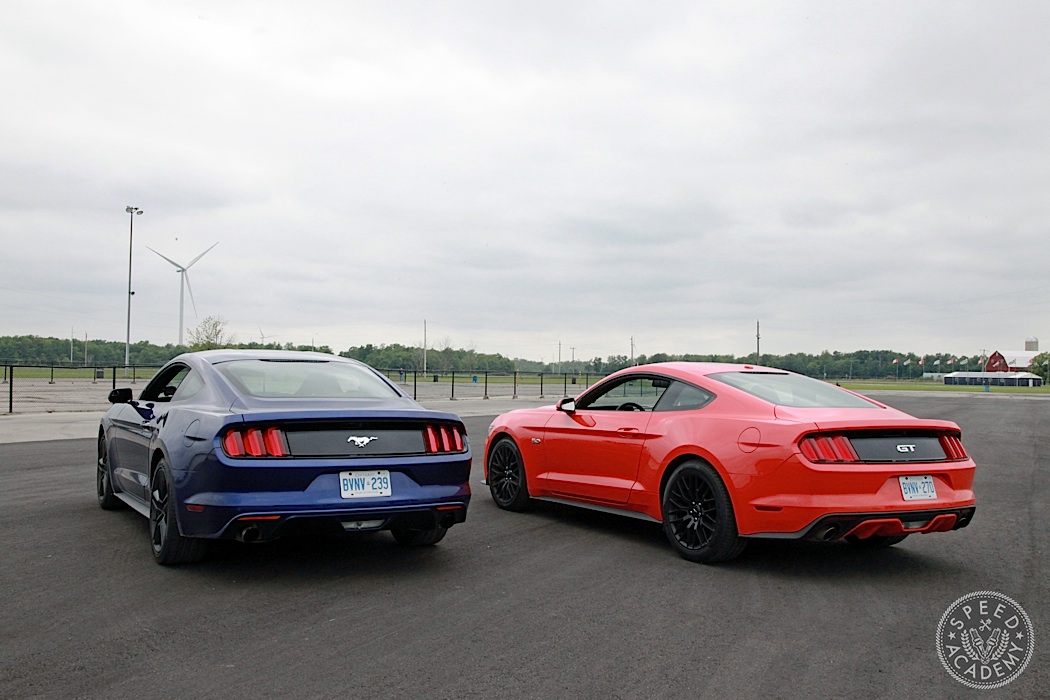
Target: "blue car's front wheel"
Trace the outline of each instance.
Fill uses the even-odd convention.
[[[105,510],[115,510],[121,507],[122,503],[115,494],[112,485],[112,477],[108,462],[108,450],[104,433],[100,430],[97,446],[97,468],[96,477],[97,495],[99,506]]]

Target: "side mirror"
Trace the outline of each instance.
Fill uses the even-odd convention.
[[[559,401],[557,405],[557,410],[572,414],[576,409],[575,398],[569,397],[570,398],[565,398]]]
[[[108,399],[111,404],[119,404],[131,402],[133,397],[132,389],[128,388],[121,388],[117,389],[113,389],[108,395]]]

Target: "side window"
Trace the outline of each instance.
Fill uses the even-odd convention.
[[[714,398],[713,394],[694,386],[676,381],[665,393],[654,410],[659,411],[671,411],[690,410],[702,408]]]
[[[174,401],[183,401],[191,398],[200,392],[204,385],[203,381],[198,373],[191,371],[184,375],[180,382],[177,386],[176,391],[171,400]]]
[[[605,388],[598,394],[584,398],[579,407],[580,409],[595,410],[618,410],[651,411],[657,403],[670,384],[668,379],[650,377],[629,377],[617,382],[612,386]]]
[[[176,392],[181,384],[191,372],[190,367],[183,365],[174,365],[165,369],[153,378],[142,393],[140,399],[144,401],[165,402],[169,401]]]

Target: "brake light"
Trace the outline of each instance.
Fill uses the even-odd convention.
[[[818,435],[816,436],[809,436],[800,441],[799,447],[805,457],[812,462],[847,463],[855,463],[861,461],[848,439],[843,435]]]
[[[940,437],[940,442],[948,459],[953,460],[963,460],[968,458],[959,436],[954,434],[947,434]]]
[[[427,453],[434,454],[456,452],[462,452],[464,448],[463,438],[458,427],[445,425],[428,425],[423,429],[425,449]]]
[[[261,427],[231,428],[223,437],[221,441],[224,452],[231,457],[289,457],[290,453],[283,431],[275,426]]]

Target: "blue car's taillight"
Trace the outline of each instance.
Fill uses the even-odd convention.
[[[457,427],[443,425],[427,425],[424,429],[424,442],[427,453],[461,452],[465,449],[462,437]]]
[[[227,431],[221,441],[224,452],[231,457],[289,457],[290,453],[283,431],[279,428],[271,426],[265,427],[233,428]]]

